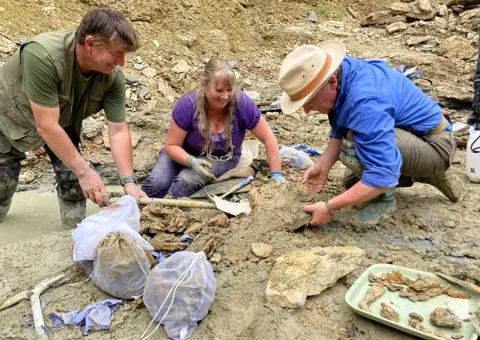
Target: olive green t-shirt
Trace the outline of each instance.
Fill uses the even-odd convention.
[[[57,86],[59,79],[53,59],[43,46],[35,42],[31,42],[24,47],[21,53],[22,83],[22,88],[32,102],[45,107],[54,108],[59,106]],[[125,122],[126,115],[125,108],[125,83],[122,77],[115,77],[115,80],[110,89],[106,92],[103,100],[105,113],[108,121],[115,122]],[[74,95],[73,112],[76,112],[81,99],[88,85],[89,77],[82,74],[75,58],[73,85],[74,87]],[[68,122],[67,126],[72,124],[73,118]]]

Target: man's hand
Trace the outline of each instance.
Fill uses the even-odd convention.
[[[332,220],[333,216],[328,210],[324,202],[320,202],[315,204],[311,205],[304,206],[303,210],[306,212],[310,212],[314,215],[309,223],[310,225],[315,226],[328,223]]]
[[[314,165],[306,170],[303,178],[304,190],[304,194],[312,194],[321,191],[325,185],[327,181],[328,177],[328,172],[318,166]]]
[[[90,199],[94,203],[98,204],[99,207],[103,207],[103,206],[108,204],[109,200],[109,195],[100,176],[91,168],[87,168],[87,170],[82,174],[77,176],[84,195],[86,199]]]
[[[199,175],[205,179],[213,181],[217,178],[208,170],[212,168],[212,165],[207,161],[202,159],[198,159],[192,156],[189,156],[186,161],[186,165],[190,168],[192,169]]]
[[[142,191],[135,183],[126,183],[123,188],[125,193],[125,194],[133,196],[137,201],[138,204],[140,198],[143,197],[147,197],[147,194]]]

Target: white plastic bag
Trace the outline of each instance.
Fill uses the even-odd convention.
[[[212,267],[207,260],[204,252],[195,253],[188,251],[182,251],[174,254],[156,266],[149,274],[143,293],[143,301],[153,319],[142,335],[142,340],[148,339],[162,323],[169,337],[175,340],[186,340],[197,327],[197,322],[201,320],[206,316],[215,296],[216,282]],[[157,321],[158,325],[150,334],[146,334],[153,321]]]
[[[303,151],[296,149],[292,147],[284,146],[280,150],[280,157],[282,160],[287,160],[292,168],[304,170],[312,166],[314,162],[310,158],[308,154]]]
[[[245,148],[242,149],[242,154],[237,165],[238,166],[250,166],[253,161],[254,157],[252,153],[249,149]]]
[[[95,259],[97,252],[96,247],[106,235],[116,232],[120,232],[128,236],[139,243],[145,250],[153,250],[152,246],[139,234],[140,226],[140,211],[134,197],[127,195],[119,199],[117,203],[110,206],[95,214],[84,219],[72,233],[75,245],[74,246],[73,260],[75,262]]]

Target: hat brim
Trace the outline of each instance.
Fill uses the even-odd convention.
[[[345,47],[343,43],[336,41],[326,41],[317,45],[317,46],[323,49],[325,52],[330,54],[332,58],[332,62],[330,68],[327,73],[323,81],[317,86],[315,90],[311,92],[308,96],[296,101],[292,101],[288,95],[283,91],[280,99],[282,112],[285,114],[291,114],[298,110],[326,84],[336,70],[337,70],[345,56]]]

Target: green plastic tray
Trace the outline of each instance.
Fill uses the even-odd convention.
[[[414,302],[406,298],[399,297],[399,292],[391,292],[387,290],[382,296],[372,303],[370,307],[372,312],[366,312],[358,307],[359,303],[364,297],[369,286],[368,275],[372,273],[378,276],[384,273],[388,273],[394,271],[398,271],[410,279],[415,280],[420,276],[423,278],[433,278],[441,281],[442,285],[451,284],[453,289],[469,293],[472,297],[468,301],[468,312],[471,313],[475,312],[480,298],[479,294],[471,290],[449,282],[431,273],[420,271],[398,266],[386,264],[377,264],[371,266],[365,270],[349,289],[345,297],[347,304],[359,314],[365,317],[424,339],[446,339],[443,337],[439,337],[434,334],[428,334],[413,328],[408,325],[409,313],[414,312],[424,317],[423,325],[435,331],[438,330],[442,331],[449,340],[451,335],[460,334],[464,335],[463,340],[477,340],[477,335],[471,323],[472,322],[462,322],[462,328],[455,330],[437,327],[433,325],[429,322],[429,317],[431,312],[438,307],[446,308],[445,301],[450,297],[445,294],[440,295],[423,302]],[[381,301],[394,308],[400,314],[400,321],[397,323],[384,318],[380,316],[381,306]],[[469,314],[469,318],[473,318],[474,314]]]

